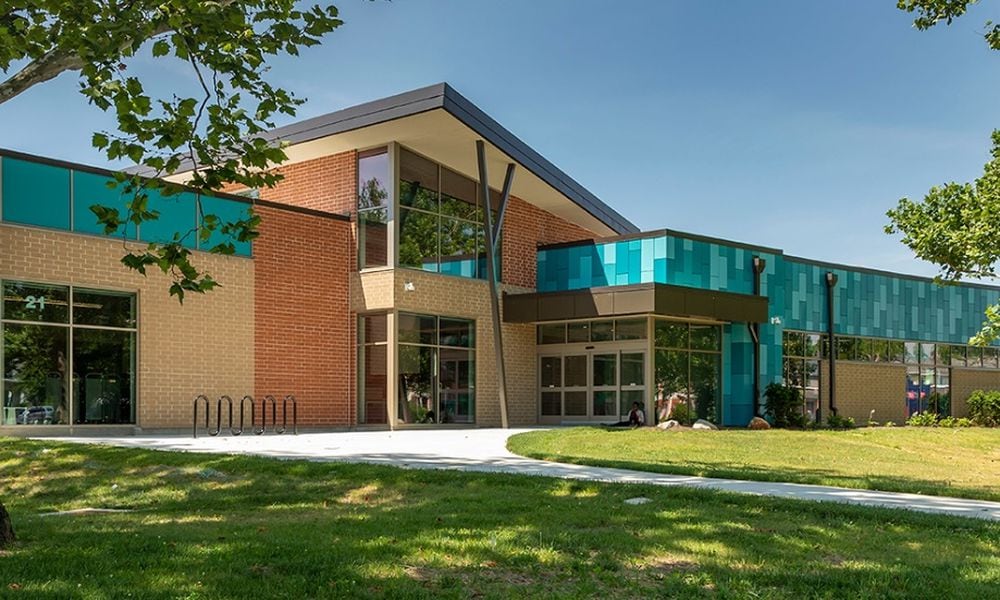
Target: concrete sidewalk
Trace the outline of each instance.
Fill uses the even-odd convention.
[[[803,484],[758,482],[651,473],[620,469],[554,463],[521,457],[506,451],[507,437],[530,429],[449,429],[364,432],[310,433],[297,435],[229,436],[193,438],[186,436],[86,437],[43,438],[76,443],[100,444],[161,450],[212,453],[250,454],[273,458],[370,463],[409,468],[440,469],[542,476],[587,481],[693,487],[775,497],[854,504],[877,507],[900,508],[935,514],[969,517],[1000,521],[1000,502],[873,491]]]

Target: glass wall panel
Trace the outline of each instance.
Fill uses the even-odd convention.
[[[400,202],[401,206],[413,207],[434,212],[438,212],[439,170],[438,165],[405,149],[401,149],[400,156]]]
[[[622,387],[633,386],[641,386],[645,385],[644,376],[644,362],[645,354],[641,353],[622,353],[621,358],[621,383]]]
[[[588,359],[587,355],[574,355],[565,357],[564,366],[564,387],[587,387],[587,375]]]
[[[934,364],[936,360],[936,349],[935,344],[929,343],[920,343],[920,364]]]
[[[4,323],[2,327],[3,355],[3,375],[2,388],[3,408],[2,421],[3,425],[68,424],[70,417],[68,402],[68,383],[67,378],[69,343],[69,328],[56,326]]]
[[[125,194],[123,185],[119,186],[113,177],[74,170],[72,174],[73,204],[73,230],[79,232],[104,235],[104,226],[98,223],[96,215],[89,208],[94,205],[99,205],[118,209],[122,219],[128,215],[128,206],[135,194]],[[126,226],[129,239],[135,239],[135,224],[129,223]],[[121,229],[112,235],[121,236]],[[116,187],[109,187],[108,183],[112,184]]]
[[[628,420],[628,415],[632,408],[632,404],[637,404],[639,408],[645,411],[645,392],[642,390],[636,390],[622,389],[620,393],[620,420]],[[646,415],[646,425],[651,423],[649,415]]]
[[[966,347],[957,345],[950,346],[950,365],[953,366],[963,367],[967,365]],[[939,360],[939,364],[949,364],[949,363],[943,360]]]
[[[805,350],[804,357],[820,357],[820,352],[821,340],[822,336],[818,334],[804,334]]]
[[[59,323],[69,323],[69,286],[62,286],[11,281],[3,281],[3,301],[2,318],[8,320]]]
[[[975,368],[980,368],[983,366],[982,357],[982,348],[976,347],[969,347],[967,350],[967,366]]]
[[[388,345],[384,344],[369,344],[362,347],[363,384],[362,393],[362,412],[359,416],[359,421],[366,424],[387,424],[388,373],[387,369]]]
[[[856,360],[858,348],[858,340],[855,338],[836,337],[837,347],[837,360]]]
[[[919,367],[911,366],[907,366],[906,397],[907,404],[906,409],[907,416],[923,411],[926,404],[926,397],[929,393],[929,389],[923,386]]]
[[[537,331],[539,344],[561,344],[566,342],[566,325],[562,323],[557,324],[542,324],[538,326]]]
[[[400,221],[399,262],[400,266],[415,268],[434,272],[438,271],[439,235],[439,218],[433,214],[407,209],[400,209]]]
[[[358,216],[358,263],[360,268],[370,268],[388,265],[388,229],[387,210],[375,209],[377,210],[359,211]]]
[[[196,194],[185,192],[166,194],[167,190],[149,189],[146,192],[149,210],[156,211],[160,214],[155,220],[145,221],[140,225],[139,236],[142,241],[165,243],[177,240],[181,241],[183,246],[190,248],[195,248],[197,243],[197,236],[195,232],[198,224],[198,199]]]
[[[904,362],[907,364],[918,364],[920,356],[919,353],[919,344],[915,342],[904,342]]]
[[[398,351],[400,390],[398,417],[404,423],[437,423],[437,415],[434,411],[434,357],[436,349],[432,347],[404,345],[399,345]]]
[[[389,187],[391,178],[388,153],[386,147],[359,153],[358,164],[358,252],[359,268],[370,268],[388,265],[388,224],[392,215],[392,209],[389,197]]]
[[[437,330],[437,317],[404,313],[399,313],[398,318],[399,342],[406,343],[432,345],[436,344],[438,339]]]
[[[472,278],[477,277],[477,254],[476,223],[443,217],[440,221],[440,269],[442,273]]]
[[[640,318],[636,319],[617,320],[615,323],[615,334],[616,340],[622,341],[629,340],[639,340],[646,339],[647,335],[646,331],[647,327],[647,322],[645,318]]]
[[[793,331],[786,331],[783,336],[783,356],[804,356],[804,334]]]
[[[680,323],[656,319],[654,328],[655,334],[655,346],[665,348],[688,348],[688,327],[686,323]]]
[[[887,358],[889,362],[898,363],[904,362],[905,350],[905,346],[904,342],[898,341],[887,341]]]
[[[558,388],[562,387],[562,357],[556,356],[545,356],[540,359],[541,364],[540,371],[540,380],[542,388]]]
[[[441,348],[439,359],[439,423],[470,423],[474,422],[473,403],[473,374],[474,356],[471,351],[452,348]]]
[[[564,391],[564,414],[567,416],[587,416],[587,397],[588,395],[586,391]]]
[[[604,341],[612,341],[614,338],[614,325],[613,321],[595,321],[591,323],[591,341],[597,342]]]
[[[442,215],[454,217],[475,222],[480,219],[477,207],[477,186],[476,182],[446,168],[441,168],[441,199],[440,203]]]
[[[457,319],[449,319],[443,317],[439,319],[439,345],[469,348],[473,348],[475,344],[473,323],[469,320]]]
[[[610,386],[617,386],[617,366],[618,358],[617,354],[595,354],[593,357],[593,384],[595,387]]]
[[[105,292],[75,288],[74,292],[73,305],[73,324],[93,325],[109,327],[136,328],[135,303],[135,295],[128,293]]]
[[[2,220],[10,222],[64,229],[70,229],[70,169],[16,159],[2,156]]]
[[[225,198],[219,198],[206,195],[200,195],[197,202],[198,224],[202,228],[205,215],[213,215],[219,218],[222,223],[233,222],[249,219],[252,215],[252,205]],[[223,233],[220,228],[215,229],[206,240],[197,239],[198,248],[205,250],[210,250],[221,244],[231,244],[235,254],[241,256],[252,256],[251,241],[240,241],[234,237]]]
[[[998,368],[998,357],[1000,357],[1000,353],[996,347],[986,347],[982,349],[983,368],[991,368],[995,369]]]
[[[675,407],[682,404],[687,405],[688,399],[689,367],[689,358],[690,354],[686,351],[656,349],[655,354],[655,375],[657,390],[658,413],[661,421],[672,417]]]
[[[73,377],[76,401],[74,422],[80,424],[135,423],[135,408],[132,375],[135,370],[135,333],[126,331],[77,328],[73,334]]]
[[[584,343],[590,341],[590,326],[589,322],[577,322],[567,324],[567,341],[570,343]]]
[[[691,407],[696,418],[717,422],[719,413],[721,371],[720,364],[721,354],[693,352],[691,356]]]
[[[593,416],[616,416],[619,414],[618,405],[618,390],[595,390],[593,393]]]
[[[690,346],[692,350],[696,350],[721,351],[721,331],[718,325],[709,325],[691,324],[690,329]]]
[[[811,420],[815,420],[815,416],[819,407],[820,377],[820,365],[818,360],[806,360],[804,363],[804,396],[805,408],[807,415]]]
[[[933,411],[942,416],[949,416],[951,412],[950,383],[950,369],[946,368],[936,368],[935,373],[934,390],[930,397],[928,409]]]
[[[541,414],[544,416],[560,416],[562,412],[562,392],[558,391],[554,392],[547,392],[543,391],[541,395]]]

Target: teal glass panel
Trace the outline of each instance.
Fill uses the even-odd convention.
[[[183,239],[185,247],[195,248],[197,237],[195,230],[197,225],[197,196],[192,193],[186,192],[165,196],[157,190],[148,190],[148,209],[158,211],[160,216],[155,220],[143,222],[140,227],[140,240],[150,242],[168,242],[173,240],[176,235]]]
[[[214,215],[220,219],[222,223],[232,222],[249,218],[251,214],[252,205],[234,200],[202,195],[199,199],[200,214],[199,221],[199,226],[205,215]],[[209,237],[207,241],[199,240],[198,247],[206,251],[221,243],[232,242],[235,248],[235,254],[241,256],[251,256],[252,250],[250,242],[240,242],[216,229]]]
[[[73,189],[73,229],[77,232],[99,234],[104,234],[104,227],[97,222],[97,217],[89,208],[94,205],[99,205],[111,208],[118,208],[122,220],[128,216],[128,206],[132,196],[123,192],[113,177],[80,171],[72,171]],[[126,226],[129,238],[135,239],[135,226],[129,222]],[[113,188],[109,187],[109,183],[117,185]],[[120,235],[120,230],[114,235]]]
[[[4,157],[2,161],[2,189],[3,221],[69,230],[70,226],[70,174],[69,169]]]

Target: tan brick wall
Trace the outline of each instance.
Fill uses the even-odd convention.
[[[251,259],[196,253],[193,261],[220,282],[222,286],[205,295],[189,294],[182,306],[168,294],[168,278],[153,270],[145,277],[125,269],[119,262],[124,253],[121,241],[34,228],[0,225],[0,278],[16,279],[132,291],[138,294],[137,422],[141,428],[189,427],[191,423],[192,398],[203,392],[214,398],[224,393],[234,396],[252,393],[254,357],[254,268]]]
[[[347,426],[355,422],[354,381],[355,372],[354,329],[349,310],[351,222],[266,207],[259,207],[262,218],[261,236],[255,243],[255,307],[257,322],[255,351],[256,393],[279,395],[294,394],[298,402],[299,424],[305,426]]]
[[[395,275],[395,305],[399,311],[474,319],[476,324],[476,424],[480,426],[497,426],[501,425],[493,332],[488,284],[484,281],[459,278],[412,270],[396,270]],[[509,418],[512,425],[537,424],[537,403],[535,399],[536,376],[535,371],[535,329],[533,325],[504,323],[502,327],[507,370]],[[404,291],[405,282],[413,283],[414,291]]]
[[[532,289],[536,287],[537,264],[536,260],[537,246],[542,245],[591,239],[596,237],[595,233],[558,217],[519,198],[511,197],[506,210],[502,246],[502,280],[508,284]]]
[[[880,422],[891,421],[901,424],[906,418],[906,366],[895,364],[860,363],[838,361],[836,365],[837,380],[835,386],[837,408],[840,416],[853,417],[857,425],[862,426],[866,424],[872,409],[876,411],[875,420]],[[820,396],[824,415],[829,415],[829,363],[825,360],[821,362],[821,383]]]
[[[967,401],[972,392],[979,390],[1000,390],[1000,371],[953,368],[951,372],[951,385],[952,415],[956,417],[969,417]]]

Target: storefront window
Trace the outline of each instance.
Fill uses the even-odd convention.
[[[3,311],[0,318],[3,365],[2,399],[3,405],[2,424],[10,425],[135,423],[136,313],[134,294],[11,281],[3,281]]]

